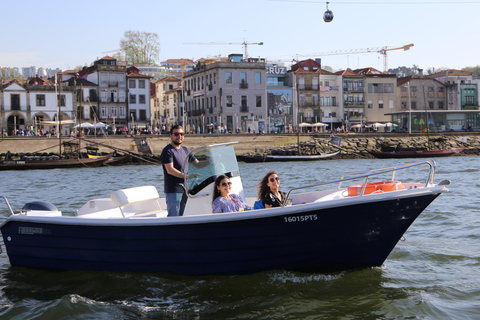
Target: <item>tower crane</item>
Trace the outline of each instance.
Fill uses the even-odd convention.
[[[182,43],[185,45],[242,45],[244,48],[244,56],[246,60],[248,57],[247,45],[263,45],[263,42],[250,42],[244,41],[242,42],[209,42],[189,43]]]
[[[117,49],[115,50],[109,50],[111,51],[102,52],[102,54],[106,53],[119,52],[124,51],[124,49]]]
[[[374,52],[379,53],[384,56],[384,72],[387,72],[388,66],[388,58],[387,53],[388,51],[404,49],[402,50],[408,50],[415,45],[413,44],[410,44],[399,47],[392,47],[386,46],[373,48],[355,49],[345,50],[341,50],[325,52],[315,53],[307,55],[297,55],[300,56],[321,56],[336,55],[340,55],[357,54]]]

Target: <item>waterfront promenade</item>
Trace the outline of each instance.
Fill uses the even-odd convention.
[[[210,134],[202,135],[188,134],[185,140],[184,145],[191,149],[205,145],[236,141],[235,149],[237,154],[248,154],[261,153],[270,149],[277,149],[296,146],[298,137],[294,134],[267,134],[263,135],[243,134]],[[385,133],[350,133],[335,135],[342,138],[343,158],[356,158],[360,154],[367,156],[366,150],[374,150],[380,141],[389,144],[402,143],[406,145],[416,145],[426,142],[426,134]],[[36,137],[6,137],[0,140],[0,159],[8,150],[13,154],[19,154],[40,152],[45,153],[59,153],[58,138]],[[466,145],[458,141],[461,139],[468,142],[468,147],[463,154],[477,154],[480,147],[480,132],[445,132],[440,134],[448,138],[447,142],[450,147],[462,147]],[[92,141],[123,150],[129,150],[134,143],[134,139],[130,136],[121,135],[119,136],[87,136],[84,140]],[[154,155],[159,155],[165,145],[169,143],[169,135],[144,135],[148,140]],[[305,134],[301,133],[300,138],[301,143],[328,142],[331,137],[327,134]],[[110,148],[99,146],[98,152],[105,153],[111,152]],[[429,137],[440,137],[439,133],[432,133]],[[62,141],[69,141],[70,137],[62,137]]]

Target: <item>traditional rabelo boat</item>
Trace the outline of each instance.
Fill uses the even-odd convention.
[[[382,264],[409,227],[425,208],[442,193],[447,191],[448,181],[434,184],[435,162],[431,160],[345,175],[337,180],[296,187],[288,191],[287,202],[293,204],[276,208],[219,214],[212,214],[212,194],[216,177],[225,173],[233,183],[232,192],[245,196],[232,142],[193,149],[189,159],[208,160],[209,165],[200,170],[188,164],[188,175],[198,177],[184,181],[186,208],[183,216],[168,218],[165,203],[154,186],[140,186],[111,192],[109,197],[88,200],[81,208],[63,214],[54,205],[41,201],[27,202],[19,213],[14,212],[7,199],[3,196],[11,214],[0,226],[10,265],[55,270],[98,270],[132,272],[148,272],[157,271],[191,275],[222,274],[244,274],[277,269],[307,272],[326,272],[378,266]],[[410,182],[418,178],[422,167],[426,169],[422,182]],[[404,174],[411,176],[402,183],[397,179]],[[256,199],[246,199],[251,205]]]
[[[81,158],[79,150],[79,141],[72,140],[62,142],[64,149],[68,149],[63,156],[53,155],[26,155],[19,159],[14,159],[7,157],[3,160],[0,161],[0,170],[17,170],[40,169],[72,168],[87,167],[98,167],[102,165],[112,157],[113,153],[105,156],[101,156],[94,158]]]

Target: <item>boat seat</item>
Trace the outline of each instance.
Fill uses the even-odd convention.
[[[118,207],[124,218],[128,212],[133,212],[133,217],[155,217],[162,209],[162,208],[159,202],[160,196],[155,186],[142,186],[140,187],[136,187],[119,190],[111,193],[110,197],[114,206]],[[125,210],[127,206],[130,210]]]

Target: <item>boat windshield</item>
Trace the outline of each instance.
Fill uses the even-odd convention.
[[[194,150],[191,153],[192,157],[188,164],[188,174],[190,177],[188,180],[188,193],[194,195],[211,183],[214,182],[217,177],[223,174],[230,176],[235,176],[239,174],[239,170],[234,149],[230,144],[226,146],[219,146],[208,148],[198,148],[198,151]]]

